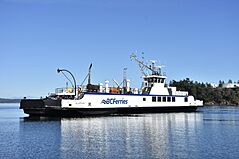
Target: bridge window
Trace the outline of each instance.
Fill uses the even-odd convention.
[[[161,97],[158,97],[158,102],[161,102]]]
[[[186,102],[188,102],[188,97],[185,97],[184,100]]]
[[[166,97],[163,97],[163,102],[166,102]]]
[[[171,97],[167,97],[167,102],[171,102]]]
[[[175,97],[172,97],[172,102],[175,102],[176,101]]]
[[[153,82],[156,83],[157,83],[157,78],[153,78]]]
[[[163,79],[162,78],[161,83],[164,83],[165,79]]]
[[[152,102],[156,102],[156,97],[152,97]]]

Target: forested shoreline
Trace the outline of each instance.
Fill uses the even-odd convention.
[[[0,103],[20,103],[20,99],[12,99],[0,98]]]
[[[188,91],[190,95],[192,95],[197,99],[203,100],[204,101],[204,105],[219,105],[238,106],[239,104],[239,87],[233,88],[223,88],[222,85],[219,84],[219,86],[215,88],[213,88],[211,84],[207,83],[202,83],[195,81],[193,81],[188,78],[186,78],[186,79],[178,81],[172,80],[174,81],[170,81],[169,85],[175,87],[177,87],[177,90],[186,91]]]

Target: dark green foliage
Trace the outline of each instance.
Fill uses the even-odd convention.
[[[219,87],[222,87],[224,83],[225,82],[220,80],[219,83]]]
[[[170,82],[170,86],[177,87],[178,90],[184,91],[188,91],[190,95],[192,95],[197,99],[203,100],[205,105],[239,105],[239,88],[235,88],[231,89],[227,88],[222,88],[222,84],[225,82],[221,81],[219,83],[219,87],[215,88],[213,88],[209,83],[203,84],[205,83],[200,83],[196,81],[195,82],[190,80],[191,79],[187,78],[186,79],[178,81],[173,80],[173,81]]]
[[[231,84],[234,82],[231,80],[231,79],[227,82]]]

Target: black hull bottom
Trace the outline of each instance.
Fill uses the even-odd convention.
[[[181,112],[193,112],[197,110],[198,106],[186,106],[182,107],[148,107],[138,108],[140,107],[134,108],[103,108],[89,109],[85,108],[71,109],[65,109],[45,108],[38,108],[28,109],[24,109],[24,113],[28,114],[31,116],[45,116],[64,117],[76,117],[89,116],[108,115],[116,114],[120,115],[129,114],[137,114],[154,113],[158,113]]]

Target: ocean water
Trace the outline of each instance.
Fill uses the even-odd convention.
[[[18,104],[0,104],[0,159],[15,159],[43,158],[56,159],[107,158],[113,159],[114,158],[160,158],[164,159],[173,158],[188,158],[193,159],[219,158],[234,159],[239,157],[239,107],[205,107],[194,113],[170,113],[148,114],[121,116],[113,116],[78,118],[29,118],[20,110]]]

